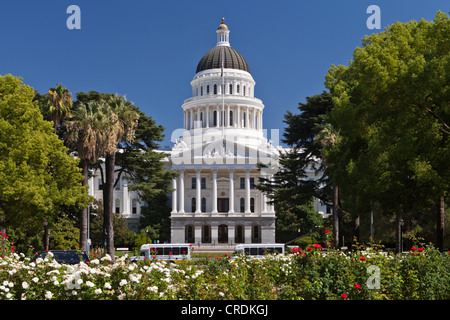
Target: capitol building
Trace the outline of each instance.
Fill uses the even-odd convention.
[[[243,243],[275,243],[275,233],[276,215],[273,205],[267,203],[268,199],[267,195],[256,188],[260,178],[270,179],[277,172],[279,155],[284,149],[278,145],[278,130],[271,130],[271,141],[267,137],[267,130],[263,129],[263,112],[265,107],[262,101],[255,97],[255,81],[251,75],[249,65],[244,57],[230,45],[230,30],[223,20],[216,31],[217,37],[217,45],[205,53],[198,63],[195,74],[191,82],[192,96],[184,101],[181,107],[182,117],[181,128],[172,132],[171,139],[174,144],[171,150],[163,150],[169,155],[165,160],[167,170],[178,171],[178,176],[172,180],[172,191],[169,197],[171,204],[171,243],[192,243],[219,246]],[[115,210],[127,219],[129,228],[138,229],[141,205],[136,192],[129,192],[125,182],[116,189],[114,196]],[[95,174],[90,183],[91,194],[100,199],[102,194],[95,186],[102,183]],[[326,206],[315,200],[315,210],[325,214]],[[314,179],[314,169],[309,172],[310,179]],[[265,164],[267,168],[260,168],[257,164]]]
[[[179,177],[173,180],[171,223],[171,242],[177,242],[225,244],[230,243],[275,243],[275,214],[273,205],[267,205],[266,196],[254,187],[261,175],[270,178],[270,172],[262,172],[257,167],[258,162],[276,160],[278,153],[266,138],[262,127],[264,106],[261,100],[254,96],[255,83],[246,60],[239,52],[230,46],[230,31],[223,20],[217,30],[217,44],[201,58],[192,81],[192,97],[184,101],[182,106],[183,118],[183,129],[171,152],[170,161],[170,169],[179,172]]]

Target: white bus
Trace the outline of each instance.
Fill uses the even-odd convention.
[[[165,244],[145,244],[141,246],[140,251],[140,256],[146,260],[160,260],[169,261],[173,262],[183,260],[191,260],[191,248],[189,244],[183,243],[178,244],[176,243],[167,243]]]
[[[267,254],[284,254],[285,250],[285,246],[283,243],[263,244],[255,244],[239,244],[235,246],[234,254],[240,254],[245,255],[252,258],[261,258]]]

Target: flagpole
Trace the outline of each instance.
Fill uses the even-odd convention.
[[[224,94],[225,90],[224,79],[224,50],[222,46],[222,55],[221,68],[222,86],[222,116],[223,114],[222,121],[222,136],[224,137],[225,116],[224,101]]]

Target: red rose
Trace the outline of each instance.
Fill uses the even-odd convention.
[[[412,251],[416,251],[418,249],[416,247],[412,247],[411,250]]]
[[[360,285],[357,283],[353,286],[357,289],[360,289]]]
[[[419,248],[418,250],[419,252],[423,252],[424,249],[423,248]]]
[[[340,296],[344,299],[346,299],[348,297],[347,294],[344,293]]]
[[[366,260],[365,257],[360,257],[361,262],[362,261],[365,261]]]
[[[330,232],[331,231],[327,229],[323,232],[325,232],[325,234],[329,234]]]

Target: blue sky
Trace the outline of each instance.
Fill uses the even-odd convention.
[[[340,0],[305,1],[299,0],[229,0],[225,1],[207,0],[173,1],[134,0],[130,1],[82,0],[50,0],[38,1],[25,0],[21,1],[3,1],[0,5],[0,74],[11,74],[22,77],[24,82],[42,93],[61,82],[73,93],[92,90],[124,95],[165,128],[166,140],[161,145],[171,145],[169,139],[172,131],[182,126],[183,118],[181,108],[183,101],[191,96],[190,82],[194,76],[196,67],[201,57],[216,44],[216,30],[223,16],[230,30],[230,44],[246,58],[256,83],[255,95],[264,102],[264,128],[284,130],[283,117],[287,110],[297,112],[298,103],[325,90],[324,78],[331,65],[348,64],[356,47],[360,45],[364,35],[379,32],[396,21],[404,22],[421,19],[432,20],[438,10],[448,13],[450,8],[449,0],[417,1],[398,0],[394,1]],[[70,30],[66,27],[67,7],[73,4],[81,8],[81,30]],[[378,5],[381,10],[381,30],[367,29],[366,22],[370,15],[365,12],[370,5]]]

